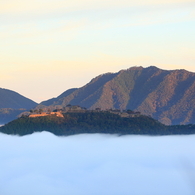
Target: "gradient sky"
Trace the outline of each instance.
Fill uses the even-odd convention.
[[[81,87],[97,75],[108,72],[115,72],[135,66],[141,66],[146,67],[153,65],[163,69],[184,69],[195,72],[195,0],[122,0],[118,1],[114,0],[73,0],[69,1],[59,0],[0,0],[0,68],[0,87],[13,90],[35,101],[39,102],[59,95],[67,89],[75,87]]]

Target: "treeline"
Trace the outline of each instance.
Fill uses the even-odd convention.
[[[0,128],[0,132],[7,134],[18,135],[22,136],[23,135],[31,134],[35,132],[47,131],[59,136],[66,135],[71,135],[85,133],[99,133],[114,134],[125,135],[129,134],[152,135],[159,135],[182,134],[190,134],[195,133],[195,125],[188,125],[166,126],[150,117],[142,115],[138,117],[132,118],[123,118],[118,115],[107,112],[101,112],[77,113],[64,113],[64,118],[54,116],[50,116],[31,118],[25,116],[15,120],[5,125]]]

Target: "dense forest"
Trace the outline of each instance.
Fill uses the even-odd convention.
[[[142,115],[138,117],[126,118],[109,112],[104,111],[100,112],[96,112],[76,113],[63,113],[64,117],[49,116],[30,118],[27,116],[22,117],[11,122],[0,128],[0,132],[7,134],[17,135],[21,136],[31,134],[35,132],[48,131],[54,134],[59,136],[66,135],[71,135],[85,133],[99,133],[114,134],[125,135],[129,134],[150,135],[160,135],[183,134],[190,134],[195,133],[195,125],[187,125],[167,126],[150,117]]]

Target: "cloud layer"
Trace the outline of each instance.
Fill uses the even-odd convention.
[[[48,133],[38,133],[23,137],[18,137],[8,136],[0,134],[0,149],[1,147],[0,162],[1,167],[0,180],[1,184],[0,193],[6,195],[32,195],[36,194],[59,195],[69,194],[74,195],[97,195],[101,194],[116,195],[122,194],[127,195],[131,194],[138,195],[144,194],[149,195],[170,195],[174,194],[181,195],[191,195],[195,192],[193,188],[194,184],[195,172],[194,161],[195,163],[194,142],[195,135],[187,136],[169,136],[159,137],[125,136],[120,137],[105,135],[79,135],[67,137],[57,137]]]

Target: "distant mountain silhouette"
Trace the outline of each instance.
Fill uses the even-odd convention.
[[[128,109],[140,111],[142,114],[149,115],[163,123],[168,125],[179,124],[184,124],[195,123],[195,73],[189,72],[185,70],[162,70],[156,67],[152,66],[147,68],[139,67],[133,67],[126,70],[122,70],[117,73],[109,73],[101,75],[91,80],[89,83],[82,87],[77,89],[71,89],[65,92],[56,98],[42,102],[40,106],[65,106],[69,104],[74,105],[79,105],[91,109],[100,108],[104,110],[107,109]]]
[[[22,108],[29,109],[34,107],[38,104],[33,101],[23,96],[16,92],[6,89],[4,89],[0,88],[0,108],[9,108],[18,109]]]
[[[3,124],[8,122],[16,118],[17,116],[18,115],[26,110],[28,110],[37,106],[37,103],[23,96],[16,92],[6,89],[0,88],[0,124]]]

